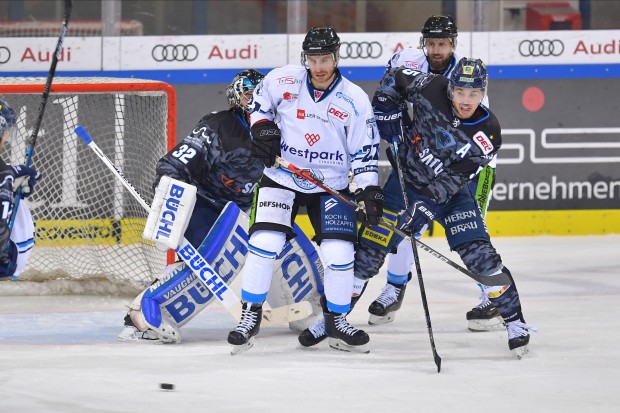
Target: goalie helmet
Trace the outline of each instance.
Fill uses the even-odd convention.
[[[241,96],[250,91],[254,91],[256,87],[265,76],[264,74],[254,69],[248,69],[240,72],[235,76],[226,90],[229,106],[234,109],[247,112],[249,111],[247,107],[241,104]]]
[[[448,38],[452,41],[454,48],[456,45],[456,38],[458,35],[458,29],[452,16],[434,15],[427,19],[421,31],[422,35],[420,39],[420,47],[424,48],[424,40],[428,38]]]
[[[478,59],[463,57],[456,65],[451,74],[449,82],[448,95],[450,99],[453,99],[453,87],[470,88],[480,88],[485,95],[486,93],[488,82],[488,74],[485,66],[482,60]]]
[[[14,110],[4,101],[0,100],[0,139],[2,139],[7,131],[10,131],[9,139],[16,135],[17,130],[16,125],[16,115]]]
[[[333,54],[335,63],[338,61],[340,45],[340,39],[334,29],[330,27],[317,28],[313,27],[307,34],[302,44],[301,61],[302,65],[306,65],[306,56],[315,55],[322,55]]]

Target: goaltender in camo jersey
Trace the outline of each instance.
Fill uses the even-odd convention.
[[[417,70],[421,72],[438,74],[449,78],[459,60],[459,56],[455,51],[457,45],[458,29],[451,16],[432,15],[428,18],[422,28],[419,47],[403,49],[393,55],[386,66],[385,76],[394,68],[402,67]],[[394,320],[396,311],[401,307],[407,284],[411,277],[411,269],[413,262],[413,252],[409,241],[403,241],[398,246],[397,253],[389,255],[387,282],[380,295],[369,307],[370,318],[368,324],[384,324]],[[466,313],[468,328],[472,331],[492,331],[504,328],[504,322],[497,310],[490,301],[481,284],[477,284],[481,290],[481,303]],[[491,189],[495,178],[496,156],[468,183],[476,194],[482,217],[486,215],[491,196]],[[408,105],[403,112],[403,125],[406,136],[412,134],[412,124],[407,110]],[[384,187],[384,191],[399,191],[399,187]],[[488,94],[485,94],[482,104],[488,108]]]
[[[382,214],[383,195],[378,183],[379,138],[369,99],[363,90],[345,78],[338,69],[340,40],[333,27],[311,28],[302,44],[301,65],[289,65],[270,71],[255,90],[251,104],[252,153],[264,166],[264,172],[257,186],[252,208],[248,259],[242,273],[242,292],[243,310],[241,322],[227,337],[235,353],[249,349],[260,328],[262,305],[269,291],[275,259],[292,234],[292,223],[300,207],[305,206],[316,236],[314,240],[319,244],[324,267],[325,296],[321,300],[327,333],[333,348],[363,352],[369,352],[369,335],[351,326],[345,318],[350,308],[353,284],[354,246],[357,239],[356,219],[371,225],[377,224]],[[351,196],[366,207],[357,211],[315,184],[276,164],[280,156],[284,162],[309,171],[330,187],[347,193],[350,171],[358,188]]]
[[[248,102],[264,75],[252,68],[238,72],[226,90],[229,109],[207,114],[197,124],[188,136],[157,163],[154,187],[161,185],[165,176],[195,186],[198,194],[193,210],[187,212],[189,221],[184,236],[229,285],[240,271],[247,252],[247,216],[238,210],[249,210],[252,203],[253,190],[263,171],[263,164],[251,157]],[[118,339],[129,341],[176,343],[181,341],[180,328],[215,300],[186,264],[179,262],[168,267],[162,276],[135,299],[125,319],[125,325]],[[273,293],[268,299],[270,306],[277,307],[302,300],[315,302],[316,313],[320,313],[319,298],[323,287],[319,270],[312,263],[313,257],[318,255],[311,243],[299,228],[295,227],[296,239],[287,244],[274,278]],[[294,274],[287,274],[288,281],[284,279],[282,261],[293,258],[304,271],[305,280],[296,279]],[[313,319],[290,322],[290,327],[302,331]],[[181,210],[176,213],[178,221]]]
[[[42,177],[34,168],[23,165],[14,166],[7,164],[0,158],[0,280],[8,278],[17,278],[20,272],[25,266],[34,245],[34,226],[32,216],[27,202],[23,200],[19,202],[12,230],[9,226],[9,222],[14,209],[17,192],[21,189],[21,195],[24,200],[34,192],[36,182]],[[8,142],[14,142],[18,133],[15,112],[5,101],[0,100],[0,152]]]

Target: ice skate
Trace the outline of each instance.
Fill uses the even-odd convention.
[[[473,332],[494,331],[498,331],[504,328],[505,324],[501,316],[498,311],[488,298],[484,292],[481,296],[481,303],[466,313],[466,318],[468,321],[468,329]]]
[[[245,301],[242,306],[242,312],[240,321],[235,330],[231,331],[228,336],[228,343],[232,345],[231,356],[248,350],[253,346],[253,337],[259,332],[262,315],[262,304],[254,304],[250,305]]]
[[[508,341],[509,349],[514,352],[518,359],[523,358],[529,351],[528,347],[530,336],[529,332],[537,332],[537,329],[519,320],[516,321],[508,322],[506,328],[508,332]]]
[[[160,335],[152,329],[147,329],[146,331],[142,331],[136,327],[131,319],[129,314],[126,314],[124,321],[125,322],[122,332],[116,337],[120,341],[137,342],[141,343],[156,344],[172,344],[180,342],[180,338],[174,340]]]
[[[325,323],[326,331],[329,337],[329,343],[330,347],[339,350],[352,352],[369,353],[370,349],[369,344],[369,337],[367,333],[362,330],[357,329],[350,325],[346,319],[346,314],[340,313],[334,313],[329,311],[325,313]]]
[[[314,324],[309,327],[299,334],[298,339],[300,343],[303,347],[310,347],[318,344],[328,337],[327,332],[325,326],[325,319],[320,316]]]
[[[371,325],[377,325],[389,323],[394,321],[396,312],[400,309],[404,296],[406,288],[406,284],[395,284],[388,282],[383,288],[379,297],[371,303],[368,310],[370,314],[368,323]]]

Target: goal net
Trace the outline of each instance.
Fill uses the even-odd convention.
[[[141,237],[148,212],[132,197],[96,155],[73,133],[77,125],[84,125],[100,148],[123,173],[143,197],[150,203],[153,195],[152,185],[157,161],[175,144],[175,93],[171,86],[163,82],[129,79],[105,78],[59,78],[54,79],[37,139],[32,165],[45,176],[37,185],[35,193],[27,200],[35,221],[35,245],[25,270],[18,276],[19,281],[46,282],[64,294],[63,288],[96,289],[102,285],[138,289],[150,284],[161,272],[166,264],[166,255]],[[17,116],[18,138],[6,145],[1,157],[9,164],[23,164],[27,145],[37,118],[46,78],[0,78],[0,97],[14,108]],[[0,282],[0,289],[18,288],[19,282],[11,280]],[[80,280],[79,287],[74,286],[76,280]],[[63,280],[51,284],[50,280]]]

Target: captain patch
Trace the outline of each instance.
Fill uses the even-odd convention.
[[[490,140],[486,135],[484,132],[480,131],[474,135],[473,139],[477,146],[479,146],[485,155],[491,153],[493,150],[493,146]]]

